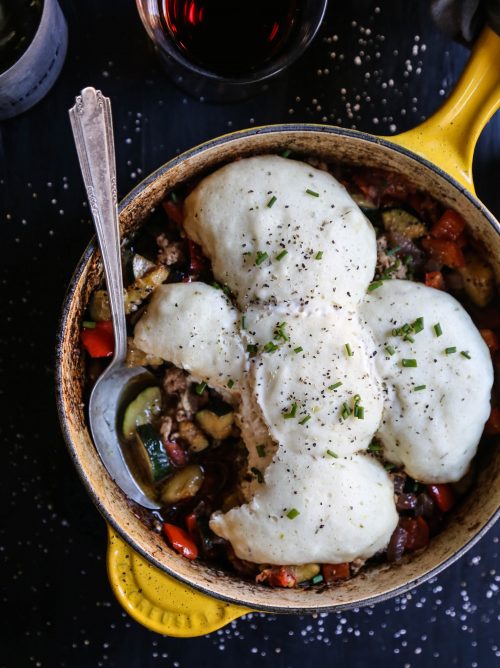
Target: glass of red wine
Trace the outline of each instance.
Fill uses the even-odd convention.
[[[300,56],[315,36],[326,10],[327,0],[136,0],[141,19],[168,73],[179,86],[193,95],[214,101],[232,101],[244,98],[268,87],[268,81],[280,73]]]

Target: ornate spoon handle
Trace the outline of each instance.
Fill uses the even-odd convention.
[[[119,224],[117,204],[115,155],[110,100],[102,95],[101,91],[87,86],[76,99],[76,104],[69,111],[72,128],[82,174],[102,256],[112,316],[115,339],[115,351],[113,362],[121,362],[125,360],[127,347],[125,314],[124,309]]]

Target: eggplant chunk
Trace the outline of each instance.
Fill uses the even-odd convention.
[[[222,415],[218,415],[214,412],[207,409],[196,412],[195,418],[198,423],[204,432],[216,439],[222,440],[227,438],[231,435],[234,419],[234,414],[233,410]]]
[[[179,423],[178,431],[182,439],[188,443],[190,450],[197,452],[204,450],[209,446],[209,442],[202,430],[193,422],[189,420],[184,420]]]
[[[401,236],[409,240],[414,240],[426,235],[428,231],[425,224],[420,221],[417,217],[404,209],[398,208],[385,209],[381,214],[384,227],[389,234]]]
[[[495,291],[494,278],[493,270],[487,263],[474,253],[468,253],[465,257],[466,262],[464,267],[459,267],[457,270],[462,278],[465,291],[472,301],[479,307],[484,307],[493,299]]]

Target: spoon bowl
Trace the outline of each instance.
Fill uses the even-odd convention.
[[[159,505],[146,494],[130,471],[120,441],[119,426],[125,405],[144,388],[158,383],[153,375],[143,367],[127,367],[126,362],[127,344],[123,289],[116,183],[116,169],[110,101],[99,91],[90,87],[84,89],[69,112],[80,165],[95,226],[103,261],[110,305],[115,343],[114,354],[111,363],[97,381],[91,395],[89,405],[89,421],[95,446],[109,474],[128,497],[148,509],[158,509]]]

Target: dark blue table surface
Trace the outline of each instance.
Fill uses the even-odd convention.
[[[213,105],[189,98],[166,79],[147,43],[132,0],[60,0],[69,24],[70,48],[62,75],[47,98],[25,115],[0,125],[0,410],[2,514],[0,548],[2,619],[0,667],[121,667],[266,666],[287,667],[335,665],[352,668],[448,666],[489,668],[500,664],[500,571],[498,567],[500,526],[495,527],[477,546],[440,576],[404,596],[382,604],[345,613],[302,617],[250,615],[209,636],[188,641],[157,636],[132,621],[114,600],[105,573],[106,528],[73,469],[59,429],[54,400],[54,345],[61,302],[73,269],[92,233],[66,111],[84,85],[100,87],[113,101],[120,195],[124,194],[145,175],[176,154],[200,142],[232,130],[278,122],[331,123],[375,133],[392,134],[414,126],[438,107],[453,85],[467,57],[467,51],[438,32],[431,22],[425,0],[331,2],[325,22],[312,48],[264,95],[237,104]],[[475,173],[478,193],[493,212],[500,216],[500,116],[496,116],[482,135],[476,154]]]

